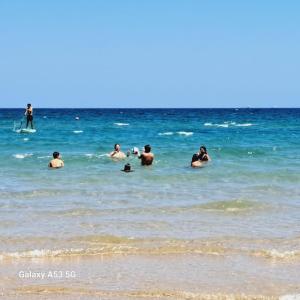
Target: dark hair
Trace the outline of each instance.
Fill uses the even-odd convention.
[[[120,146],[119,144],[115,144],[114,147],[115,151],[117,149],[115,148],[119,145]]]
[[[131,171],[131,166],[128,162],[124,167],[123,171],[127,172]]]
[[[31,104],[29,103],[28,102],[27,107],[31,107]]]
[[[144,146],[145,152],[147,153],[151,152],[151,146],[148,144]]]
[[[192,163],[198,161],[199,159],[198,154],[193,154],[192,159],[191,163],[192,161]]]
[[[205,153],[206,154],[207,154],[207,150],[205,146],[201,146],[200,149],[200,150],[203,149]]]
[[[58,158],[60,154],[58,154],[60,153],[56,151],[54,152],[53,153],[53,157],[54,159]]]

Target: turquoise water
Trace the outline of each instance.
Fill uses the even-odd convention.
[[[173,240],[174,251],[180,249],[189,252],[202,247],[204,241],[223,246],[214,251],[230,251],[234,248],[238,252],[276,258],[299,258],[300,220],[300,154],[300,109],[159,109],[35,109],[34,119],[37,130],[36,134],[18,134],[12,130],[14,120],[18,121],[24,110],[4,109],[0,111],[0,150],[2,155],[0,179],[0,236],[2,240],[0,251],[3,258],[20,256],[67,255],[73,251],[80,254],[101,253],[103,244],[107,246],[104,251],[113,252],[116,242],[130,252],[133,240],[135,251],[144,249],[144,245],[151,241],[147,251],[151,252],[158,244],[164,252]],[[146,143],[151,145],[156,158],[152,167],[141,167],[138,159],[130,157],[120,162],[112,161],[106,154],[112,151],[114,143],[120,143],[124,152],[135,146],[141,149]],[[189,168],[192,154],[198,151],[200,145],[205,145],[212,159],[208,165],[200,169]],[[49,170],[47,166],[53,151],[59,151],[65,162],[65,169]],[[128,174],[120,171],[128,160],[136,171]],[[196,244],[186,246],[192,239]]]

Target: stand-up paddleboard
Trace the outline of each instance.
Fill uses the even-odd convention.
[[[30,133],[34,133],[38,130],[30,128],[25,128],[23,127],[22,129],[23,121],[22,119],[19,125],[15,124],[17,123],[15,121],[14,124],[13,131],[17,133],[26,133],[24,134]]]
[[[19,133],[35,133],[36,131],[36,129],[24,128],[20,129],[17,129],[16,132]]]

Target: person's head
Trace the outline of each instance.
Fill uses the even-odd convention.
[[[207,154],[207,150],[205,146],[201,146],[200,149],[200,153],[202,153]]]
[[[119,144],[115,144],[114,147],[115,152],[116,151],[120,151],[120,145]]]
[[[56,151],[54,152],[53,153],[53,158],[55,159],[59,158],[60,154],[60,153]]]
[[[27,108],[30,108],[31,106],[31,104],[29,102],[27,105]]]
[[[132,168],[131,170],[131,166],[128,162],[124,167],[125,168],[121,171],[128,173],[126,172],[133,172]]]
[[[193,154],[192,160],[191,163],[195,162],[199,160],[198,154]]]
[[[144,146],[145,153],[150,153],[151,151],[151,147],[149,144]]]

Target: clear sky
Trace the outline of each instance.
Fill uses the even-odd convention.
[[[23,107],[29,101],[36,107],[246,107],[300,107],[300,1],[236,0],[147,0],[78,0],[66,1],[0,0],[0,107]]]

